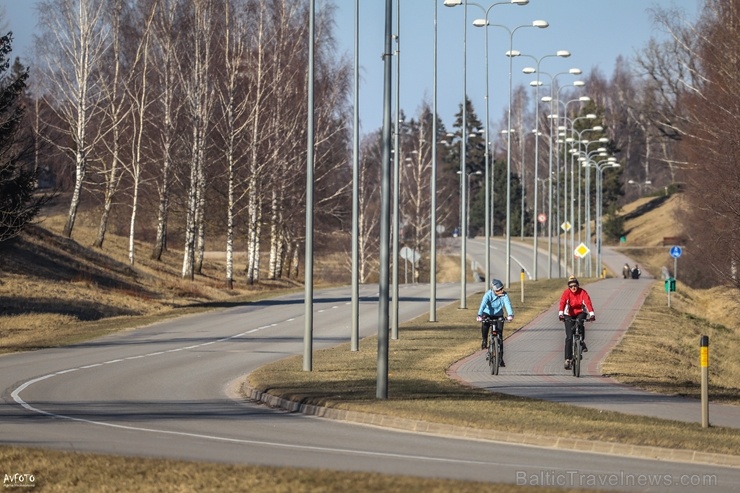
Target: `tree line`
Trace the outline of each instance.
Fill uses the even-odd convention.
[[[152,243],[150,255],[158,259],[170,244],[183,251],[182,277],[191,278],[199,272],[206,246],[227,252],[226,283],[234,285],[234,249],[246,250],[246,283],[259,282],[261,270],[270,278],[297,277],[305,229],[305,190],[308,2],[304,0],[76,0],[44,0],[39,3],[41,33],[29,88],[15,91],[28,112],[14,145],[29,150],[13,162],[38,175],[49,175],[71,196],[64,234],[71,237],[82,197],[96,203],[100,215],[95,246],[102,247],[110,227],[129,236],[129,262],[136,262],[135,239]],[[697,23],[687,23],[679,10],[654,9],[653,19],[670,34],[665,41],[652,40],[632,59],[620,57],[610,79],[595,69],[581,79],[586,89],[566,89],[553,79],[536,91],[524,85],[514,88],[512,110],[511,234],[532,236],[537,215],[552,206],[553,214],[536,233],[557,232],[568,205],[577,202],[579,228],[596,216],[594,170],[582,169],[571,148],[590,153],[602,145],[622,166],[603,173],[605,209],[613,215],[620,204],[641,195],[681,190],[688,211],[680,216],[687,247],[682,279],[697,285],[737,284],[738,187],[736,85],[738,0],[707,2]],[[484,230],[484,166],[488,155],[492,180],[492,233],[499,236],[506,230],[506,137],[500,131],[509,125],[505,113],[492,125],[488,143],[473,104],[467,101],[465,130],[461,110],[449,129],[438,119],[434,136],[431,103],[423,100],[418,113],[397,122],[399,176],[400,242],[425,255],[430,236],[431,166],[437,166],[437,219],[448,234],[460,225],[460,187],[470,185],[470,231]],[[324,246],[348,252],[351,209],[350,62],[336,55],[332,3],[326,2],[319,13],[316,52],[316,228]],[[378,267],[380,130],[365,135],[360,149],[360,280],[372,280]],[[467,139],[466,176],[459,169],[462,138]],[[25,71],[19,64],[14,77],[2,79],[5,89]],[[555,94],[549,103],[534,101],[534,97]],[[432,163],[432,146],[437,146],[437,163]],[[546,191],[554,182],[552,204]],[[575,101],[585,92],[589,101]],[[260,264],[264,251],[268,266]],[[609,229],[615,237],[625,232]]]

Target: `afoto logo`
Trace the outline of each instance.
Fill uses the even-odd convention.
[[[35,487],[35,476],[32,474],[22,474],[18,473],[12,474],[8,474],[4,474],[4,479],[3,483],[5,488],[22,488]]]

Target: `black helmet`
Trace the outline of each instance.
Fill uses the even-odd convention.
[[[503,289],[504,288],[504,284],[500,280],[496,279],[492,279],[491,284],[491,288],[495,291],[499,291]]]

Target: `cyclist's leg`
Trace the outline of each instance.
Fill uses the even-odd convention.
[[[564,351],[566,360],[572,360],[573,355],[572,352],[572,344],[574,323],[574,319],[566,316],[564,320],[565,332],[566,334]]]
[[[580,313],[579,313],[577,317],[577,322],[579,325],[581,331],[582,337],[583,349],[585,353],[587,349],[585,342],[585,321],[587,317],[587,313],[584,311]]]
[[[481,327],[481,332],[482,338],[481,349],[485,349],[487,347],[487,343],[488,333],[489,324],[485,322],[482,322]]]
[[[504,367],[506,366],[503,359],[504,355],[503,335],[504,321],[499,319],[496,323],[497,325],[497,335],[499,344],[500,352],[500,366]]]

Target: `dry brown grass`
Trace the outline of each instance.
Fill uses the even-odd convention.
[[[733,454],[740,450],[740,433],[733,429],[720,428],[702,429],[698,425],[589,409],[530,399],[525,399],[463,386],[447,377],[444,369],[478,349],[478,325],[471,322],[476,309],[461,310],[453,305],[438,311],[438,322],[430,323],[423,317],[402,326],[399,331],[399,339],[390,342],[388,400],[379,400],[375,397],[376,385],[377,341],[373,338],[362,340],[359,351],[352,352],[347,345],[320,351],[314,356],[312,373],[303,371],[300,357],[290,358],[259,369],[249,376],[250,385],[273,394],[307,403],[341,409],[403,417],[410,419],[521,433],[581,438],[605,441]],[[556,301],[562,290],[562,281],[555,279],[527,283],[525,304],[521,304],[516,294],[519,286],[513,284],[511,290],[517,326],[525,325]],[[468,306],[478,306],[480,293],[468,298]],[[728,388],[728,395],[738,392]]]
[[[436,325],[419,320],[402,326],[400,339],[391,344],[389,400],[375,400],[375,342],[363,339],[357,353],[340,346],[314,356],[315,372],[302,372],[297,359],[286,360],[252,375],[253,383],[267,382],[290,394],[306,396],[318,403],[477,427],[491,427],[494,422],[481,416],[497,415],[496,428],[531,433],[561,433],[585,438],[727,453],[740,451],[738,431],[719,428],[701,429],[694,425],[594,411],[539,401],[514,398],[460,386],[446,377],[444,370],[455,361],[477,349],[476,325],[470,323],[472,310],[440,309]],[[93,216],[82,217],[72,242],[53,233],[61,231],[63,217],[49,217],[44,225],[0,251],[0,353],[65,344],[151,323],[158,318],[183,314],[221,304],[259,298],[278,290],[296,289],[294,284],[262,282],[256,288],[239,285],[231,292],[222,287],[223,259],[216,255],[208,257],[203,274],[193,282],[181,281],[179,252],[168,252],[163,262],[148,261],[148,245],[138,244],[136,269],[127,267],[126,240],[110,235],[102,251],[90,249],[94,231]],[[525,487],[391,477],[372,474],[233,466],[0,447],[0,461],[8,470],[36,473],[39,491],[140,491],[144,493],[164,491],[228,491],[305,492],[347,491],[362,483],[364,491],[412,492],[417,491],[531,491]],[[738,403],[740,375],[738,293],[722,290],[692,291],[680,283],[671,310],[667,310],[661,281],[657,283],[622,344],[609,358],[604,368],[618,379],[659,391],[696,395],[697,335],[710,335],[710,382],[713,386],[712,399]],[[637,213],[628,222],[628,254],[656,275],[666,261],[667,249],[658,245],[663,236],[675,236],[671,208],[680,201],[671,197],[661,208]],[[560,281],[527,283],[527,303],[520,307],[517,285],[511,289],[516,308],[518,326],[547,308],[561,288]],[[439,282],[459,281],[459,258],[441,244],[439,250],[451,255],[438,257]],[[332,276],[346,268],[340,254],[324,270]],[[645,205],[645,201],[624,209],[627,214]],[[468,300],[469,306],[478,306],[478,293]],[[357,372],[345,370],[355,365]]]
[[[34,474],[34,481],[25,483],[31,487],[21,489],[50,493],[86,492],[107,493],[162,493],[167,492],[190,493],[221,492],[304,493],[345,493],[352,490],[373,493],[446,493],[452,491],[463,493],[482,493],[494,490],[503,493],[520,493],[535,491],[533,487],[436,479],[427,479],[356,472],[340,472],[321,470],[198,463],[182,461],[74,453],[11,447],[0,448],[0,462],[5,473]],[[536,488],[537,492],[547,493],[577,491],[552,488]]]
[[[695,397],[700,397],[699,341],[700,335],[708,335],[710,342],[710,380],[712,400],[740,405],[740,361],[736,356],[740,348],[740,291],[731,288],[693,289],[678,281],[676,292],[671,294],[671,309],[660,275],[661,267],[668,266],[672,270],[673,260],[661,240],[666,236],[681,236],[675,219],[681,212],[682,203],[680,194],[672,196],[655,207],[656,198],[646,198],[629,205],[623,212],[627,218],[628,244],[636,243],[640,246],[620,248],[625,254],[637,260],[640,265],[658,278],[641,310],[619,346],[610,355],[603,367],[604,372],[623,382],[653,391]]]

